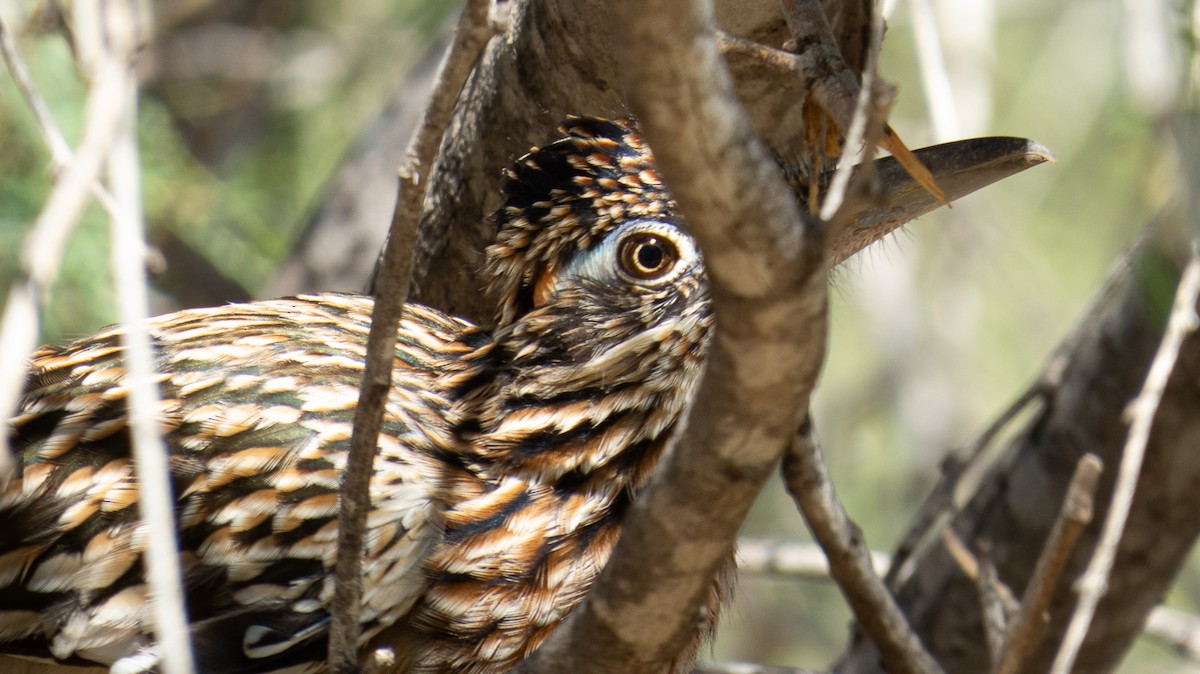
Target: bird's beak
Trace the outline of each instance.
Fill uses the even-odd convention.
[[[1049,150],[1035,141],[1012,137],[986,137],[958,141],[917,149],[913,154],[930,170],[937,184],[951,202],[993,183],[1054,159]],[[831,256],[835,265],[906,223],[937,208],[943,204],[921,186],[891,156],[874,161],[876,193],[879,198],[855,213],[832,247]]]

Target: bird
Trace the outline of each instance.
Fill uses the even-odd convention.
[[[497,312],[487,327],[413,303],[404,307],[371,484],[362,578],[361,649],[389,648],[396,672],[483,674],[506,671],[543,643],[582,600],[613,550],[627,510],[679,433],[702,372],[714,320],[702,256],[655,166],[652,153],[633,121],[572,116],[562,126],[561,137],[519,158],[503,174],[503,204],[493,216],[497,234],[482,263]],[[148,320],[161,399],[157,417],[168,454],[189,629],[199,672],[322,671],[331,617],[340,487],[363,368],[373,303],[367,295],[324,293],[177,312]],[[67,664],[108,666],[114,674],[155,672],[161,655],[153,637],[142,559],[147,543],[131,449],[120,325],[67,345],[40,348],[31,358],[22,401],[7,427],[18,469],[0,491],[0,653]],[[680,670],[714,625],[724,590],[715,581],[691,647],[675,666]]]

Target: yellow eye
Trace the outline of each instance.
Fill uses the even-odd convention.
[[[652,232],[637,232],[624,239],[620,244],[618,261],[623,271],[634,279],[645,280],[653,280],[661,278],[673,270],[679,258],[679,251],[674,242],[660,234]]]

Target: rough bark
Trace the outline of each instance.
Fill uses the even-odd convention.
[[[554,136],[552,131],[568,113],[620,117],[628,114],[620,92],[615,38],[605,17],[612,11],[610,4],[596,0],[561,2],[539,0],[515,4],[511,33],[494,39],[462,97],[457,117],[448,132],[430,184],[430,194],[418,241],[414,299],[475,319],[491,318],[477,275],[481,252],[494,232],[486,216],[499,204],[498,169],[536,143]],[[750,63],[732,63],[737,89],[761,137],[776,152],[799,147],[801,121],[797,106],[802,102],[789,88],[779,86],[779,73]],[[782,43],[783,17],[774,1],[746,3],[724,0],[716,5],[717,21],[728,32]]]

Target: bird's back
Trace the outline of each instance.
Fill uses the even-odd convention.
[[[348,295],[319,295],[174,313],[150,321],[162,402],[158,413],[170,459],[190,623],[202,671],[262,671],[322,657],[336,544],[339,481],[348,448],[369,330],[371,298]],[[120,328],[111,328],[64,348],[43,348],[34,357],[21,408],[11,423],[10,441],[19,459],[17,473],[0,494],[0,651],[77,662],[152,666],[150,622],[141,558],[147,539],[137,511],[138,491],[130,452]],[[446,460],[456,454],[460,394],[478,377],[490,337],[467,323],[421,307],[409,307],[399,329],[394,374],[373,482],[364,576],[365,638],[404,614],[424,585],[418,565],[439,534]]]

